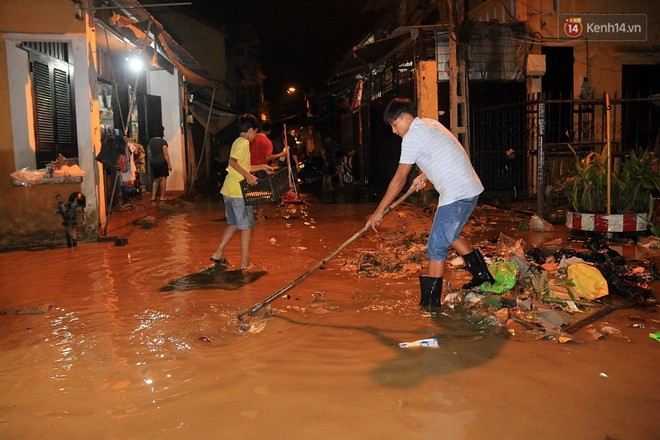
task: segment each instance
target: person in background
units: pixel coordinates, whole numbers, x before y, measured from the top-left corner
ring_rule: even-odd
[[[268,165],[273,161],[277,161],[280,157],[285,157],[288,152],[288,148],[278,153],[273,153],[273,143],[268,136],[269,136],[272,128],[270,121],[265,121],[261,124],[261,128],[257,133],[254,138],[250,143],[250,148],[251,166],[254,167],[261,165]],[[256,210],[256,219],[258,220],[265,219],[263,204],[258,204]],[[258,176],[259,177],[267,177],[265,176]]]
[[[259,180],[250,171],[273,170],[267,165],[251,166],[250,151],[250,143],[255,138],[259,124],[257,118],[250,114],[244,114],[237,120],[239,135],[232,145],[229,160],[228,172],[220,192],[223,196],[227,225],[217,249],[210,258],[216,265],[225,266],[229,265],[224,253],[225,248],[236,231],[241,230],[240,242],[241,246],[241,271],[249,267],[250,260],[249,255],[252,230],[255,225],[253,208],[245,204],[240,184],[244,180],[253,187]]]
[[[299,171],[299,155],[297,143],[295,136],[295,129],[290,129],[286,136],[286,143],[285,141],[283,133],[281,133],[273,139],[273,148],[274,154],[278,154],[277,163],[278,166],[287,166],[287,161],[286,154],[282,154],[286,148],[288,148],[289,154],[289,159],[295,171]]]
[[[334,160],[336,172],[338,179],[338,186],[343,187],[345,182],[344,179],[345,172],[344,163],[346,155],[343,150],[338,146],[335,150]]]
[[[336,143],[329,135],[324,138],[322,149],[323,165],[323,170],[322,191],[330,191],[334,189],[333,184],[333,178],[337,172],[335,165],[335,155]]]
[[[289,129],[285,138],[283,130],[279,135],[274,138],[273,142],[274,152],[277,154],[283,152],[287,147],[289,152],[289,160],[287,163],[286,155],[281,156],[277,163],[277,167],[288,166],[288,162],[291,164],[291,171],[294,185],[296,186],[296,193],[299,193],[298,180],[298,173],[300,172],[299,155],[297,140],[295,136],[295,129]]]
[[[171,162],[168,152],[168,143],[163,139],[164,133],[164,127],[161,127],[155,131],[155,135],[148,141],[148,150],[149,160],[152,176],[152,191],[151,200],[156,201],[158,190],[160,187],[160,200],[166,200],[166,188],[167,178],[172,170]]]
[[[414,103],[410,99],[395,98],[387,106],[384,113],[384,121],[392,127],[392,132],[402,138],[402,144],[399,165],[379,205],[365,225],[374,229],[382,222],[385,209],[390,205],[402,189],[412,168],[416,164],[422,172],[414,180],[411,185],[418,191],[423,189],[428,181],[432,183],[439,195],[438,206],[428,239],[428,254],[429,264],[428,275],[420,276],[421,299],[419,304],[423,307],[432,307],[439,306],[441,301],[442,282],[448,250],[450,246],[462,257],[473,279],[462,287],[468,289],[479,286],[486,281],[495,282],[479,250],[474,248],[459,234],[476,206],[479,194],[485,190],[463,147],[450,131],[436,120],[417,117]]]

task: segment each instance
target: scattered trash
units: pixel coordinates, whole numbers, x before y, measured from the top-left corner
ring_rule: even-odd
[[[431,338],[427,339],[423,339],[411,342],[405,342],[399,343],[399,348],[425,347],[434,348],[438,348],[439,346],[437,338]]]
[[[569,335],[567,335],[563,333],[562,333],[556,336],[557,342],[558,342],[562,344],[569,342],[573,342],[575,341],[574,338]]]
[[[530,265],[522,258],[516,255],[512,258],[511,263],[515,265],[517,269],[518,277],[523,279],[528,278],[532,275],[532,271]]]
[[[590,326],[585,329],[585,331],[593,340],[597,340],[605,336],[605,335],[600,332],[592,326]]]
[[[658,331],[654,333],[649,333],[649,337],[658,341],[660,341],[660,331]]]
[[[501,325],[505,325],[509,319],[510,315],[510,313],[509,309],[503,308],[504,309],[500,309],[495,312],[495,316],[498,321]]]
[[[80,177],[86,174],[79,166],[76,159],[70,159],[66,158],[59,153],[57,158],[46,165],[46,168],[35,170],[26,167],[10,173],[13,180],[13,184],[19,186],[28,186],[42,182],[45,179],[49,179],[69,177]]]
[[[476,322],[478,326],[485,327],[490,327],[500,329],[502,326],[497,317],[493,315],[487,315],[485,316],[484,316]]]
[[[470,305],[476,304],[483,301],[487,296],[487,295],[473,291],[469,291],[464,298],[460,291],[452,292],[458,299],[460,297],[464,299],[461,301],[467,304]]]
[[[608,378],[608,375],[605,373],[601,372],[599,375],[600,378]]]
[[[545,220],[540,218],[536,215],[533,215],[530,220],[530,224],[529,227],[531,231],[538,232],[549,232],[554,230],[553,225]]]
[[[501,260],[506,261],[510,261],[514,255],[518,255],[522,258],[525,258],[525,254],[523,250],[523,239],[516,239],[509,237],[502,233],[500,233],[497,243],[498,252],[501,256]]]
[[[441,302],[443,304],[459,304],[463,302],[464,297],[463,293],[459,290],[456,291],[450,292],[449,292],[445,295],[442,297]],[[480,297],[479,302],[481,299]]]
[[[558,330],[564,325],[568,324],[570,320],[567,314],[565,313],[554,310],[547,310],[537,313],[538,321],[544,328],[554,330]]]
[[[327,302],[328,300],[324,298],[325,293],[323,292],[317,291],[312,294],[313,300],[313,302]]]
[[[567,304],[570,311],[576,313],[582,313],[582,312],[577,306],[575,302],[573,301],[567,300],[566,303]]]
[[[522,238],[514,238],[501,233],[480,242],[472,241],[472,245],[481,251],[496,282],[492,284],[488,283],[472,290],[454,289],[444,285],[441,301],[443,315],[469,312],[470,320],[476,325],[518,336],[525,334],[535,339],[550,339],[560,343],[582,342],[571,334],[585,328],[579,337],[596,340],[605,337],[628,338],[618,329],[605,323],[597,328],[591,325],[616,310],[645,304],[654,305],[650,283],[658,278],[653,263],[645,259],[627,260],[618,252],[607,245],[613,241],[598,237],[581,240],[556,238],[531,247],[524,243]],[[362,276],[384,279],[416,279],[427,266],[426,245],[428,234],[425,230],[416,230],[408,220],[412,215],[408,214],[394,219],[398,225],[386,232],[366,236],[357,252],[347,255],[340,269]],[[497,213],[494,209],[486,215],[470,219],[463,232],[466,236],[493,231],[498,222]],[[458,272],[454,275],[446,275],[458,286],[463,284],[464,260],[456,253],[448,255],[446,270]],[[542,231],[550,230],[551,225],[536,216],[522,220],[533,230]],[[394,306],[372,304],[369,310],[393,310]],[[648,248],[655,246],[655,240],[647,240]],[[420,214],[432,217],[433,209]],[[639,324],[631,328],[644,328],[644,324]],[[657,322],[649,318],[643,322]],[[660,238],[656,246],[660,249]]]
[[[144,216],[133,221],[132,223],[139,226],[143,229],[151,229],[157,226],[158,222],[157,218],[153,216]]]
[[[447,262],[453,267],[460,267],[464,265],[465,263],[462,257],[458,256]]]
[[[29,186],[41,182],[46,174],[46,169],[32,170],[26,167],[11,173],[10,175],[14,181],[16,185]]]
[[[622,336],[622,334],[621,330],[612,326],[608,323],[607,322],[603,322],[601,326],[600,330],[603,334],[615,336]]]
[[[509,290],[516,284],[517,266],[511,262],[497,262],[489,265],[489,270],[495,279],[495,283],[486,282],[482,284],[481,289],[486,292],[490,292],[500,294]]]
[[[652,236],[648,236],[650,237],[642,237],[638,242],[639,245],[645,247],[649,249],[660,249],[660,237]]]
[[[589,299],[593,300],[608,295],[608,286],[606,280],[598,269],[585,263],[575,263],[567,267],[567,276],[575,285],[575,289],[577,293],[581,298]]]

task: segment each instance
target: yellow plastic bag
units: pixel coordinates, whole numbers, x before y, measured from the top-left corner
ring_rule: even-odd
[[[575,285],[575,293],[582,298],[593,300],[604,296],[608,295],[608,286],[606,281],[598,269],[585,263],[574,263],[569,266],[567,270],[567,276]]]

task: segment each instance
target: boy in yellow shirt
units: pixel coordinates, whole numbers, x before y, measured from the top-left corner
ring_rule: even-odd
[[[237,230],[241,230],[241,270],[247,269],[249,265],[249,254],[252,230],[255,225],[253,207],[245,205],[240,185],[241,181],[245,179],[249,185],[256,185],[259,180],[249,171],[272,170],[268,165],[260,165],[251,167],[250,160],[250,144],[256,135],[259,124],[257,118],[250,114],[243,114],[238,120],[239,137],[233,142],[230,153],[228,172],[220,192],[223,196],[227,221],[228,225],[224,232],[219,245],[217,249],[210,259],[218,265],[228,265],[227,259],[223,256],[226,245]]]

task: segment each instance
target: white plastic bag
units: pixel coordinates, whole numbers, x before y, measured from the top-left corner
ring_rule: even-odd
[[[46,169],[32,170],[26,167],[16,171],[10,174],[13,180],[18,182],[23,185],[27,186],[38,183],[45,177]]]

